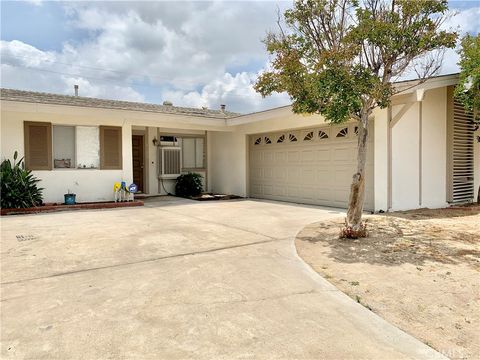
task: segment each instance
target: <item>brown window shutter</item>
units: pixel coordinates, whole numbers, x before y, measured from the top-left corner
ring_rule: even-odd
[[[122,127],[104,126],[100,126],[100,165],[101,169],[122,169]]]
[[[25,165],[28,170],[52,170],[52,129],[50,123],[38,122],[30,122],[24,121],[24,135],[25,157]]]

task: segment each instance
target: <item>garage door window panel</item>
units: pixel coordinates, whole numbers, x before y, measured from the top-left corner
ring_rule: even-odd
[[[309,132],[305,135],[303,140],[306,141],[312,141],[314,138],[314,133],[315,132],[311,131]]]
[[[344,138],[348,136],[348,127],[345,127],[338,131],[337,135],[335,136],[338,138]]]
[[[324,131],[323,130],[319,130],[318,133],[318,138],[321,139],[327,139],[329,138],[328,134]]]

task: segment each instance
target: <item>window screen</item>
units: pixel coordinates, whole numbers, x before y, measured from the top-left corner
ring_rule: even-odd
[[[77,168],[100,168],[100,151],[99,132],[99,128],[94,126],[77,126],[76,129]]]
[[[204,138],[182,138],[183,168],[190,169],[195,169],[195,168],[199,169],[204,168]]]
[[[65,126],[53,125],[53,140],[54,168],[75,168],[75,126]]]

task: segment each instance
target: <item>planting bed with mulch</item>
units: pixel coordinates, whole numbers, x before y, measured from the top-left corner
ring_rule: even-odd
[[[405,331],[418,338],[450,358],[457,359],[480,359],[480,205],[433,210],[427,209],[366,216],[369,237],[357,240],[339,239],[340,230],[343,224],[343,219],[311,224],[298,233],[295,243],[298,253],[313,269],[355,300]]]
[[[41,206],[28,208],[10,209],[1,209],[0,212],[1,216],[9,215],[13,215],[28,214],[46,212],[66,211],[71,210],[99,209],[107,209],[116,208],[131,207],[142,206],[144,205],[143,201],[137,200],[126,202],[94,202],[78,203],[74,205],[67,205],[59,203],[48,203]]]
[[[236,195],[215,194],[212,193],[205,193],[198,196],[189,197],[191,198],[189,199],[200,201],[205,201],[224,200],[241,199],[241,197]]]

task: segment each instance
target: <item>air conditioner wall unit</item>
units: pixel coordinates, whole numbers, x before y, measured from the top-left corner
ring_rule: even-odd
[[[182,163],[182,158],[181,147],[160,147],[159,149],[160,167],[159,178],[166,179],[174,179],[181,175]]]

